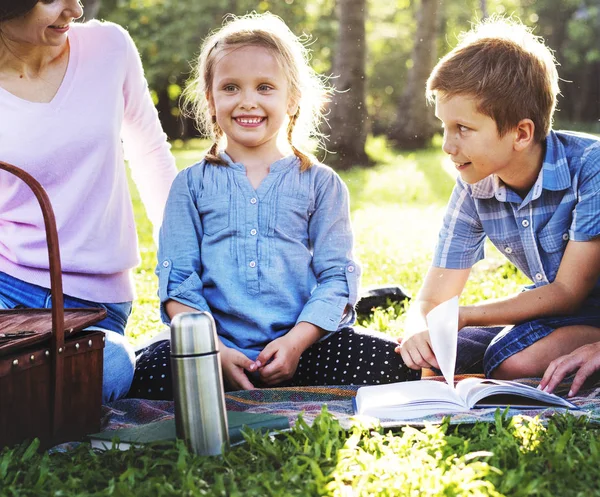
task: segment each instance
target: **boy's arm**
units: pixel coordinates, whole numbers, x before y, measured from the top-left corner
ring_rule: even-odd
[[[568,315],[574,313],[593,289],[600,277],[600,237],[586,242],[580,242],[570,241],[567,245],[555,280],[551,283],[510,297],[475,305],[460,307],[460,326],[474,326],[510,325],[545,316],[560,315]]]
[[[470,274],[470,269],[452,269],[440,268],[431,266],[425,278],[423,285],[409,309],[405,327],[405,334],[395,352],[401,354],[406,365],[413,369],[428,368],[433,367],[438,368],[438,364],[432,350],[426,319],[427,313],[443,302],[455,296],[460,295]]]

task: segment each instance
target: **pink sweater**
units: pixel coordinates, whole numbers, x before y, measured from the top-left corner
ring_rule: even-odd
[[[127,32],[115,24],[94,21],[72,26],[69,36],[71,47],[69,63],[63,82],[54,99],[48,103],[34,103],[23,100],[0,88],[0,159],[24,169],[34,176],[47,191],[55,212],[59,237],[65,294],[92,301],[111,303],[132,300],[134,292],[130,270],[139,263],[137,235],[124,162],[127,158],[148,215],[155,227],[159,227],[169,189],[176,172],[174,161],[149,94],[138,52]],[[49,288],[48,260],[44,226],[39,207],[28,187],[14,176],[0,171],[0,271],[25,281]]]

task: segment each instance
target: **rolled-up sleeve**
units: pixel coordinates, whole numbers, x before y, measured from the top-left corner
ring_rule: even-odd
[[[314,210],[309,221],[309,238],[313,254],[312,267],[317,280],[317,285],[298,317],[297,322],[309,322],[327,331],[334,331],[352,322],[354,317],[353,309],[357,299],[358,284],[360,275],[360,267],[353,258],[353,236],[350,219],[348,190],[337,174],[328,168],[322,168],[316,179]],[[345,314],[348,306],[350,311]]]
[[[475,263],[484,258],[484,249],[485,233],[481,224],[474,201],[466,186],[459,178],[450,198],[434,254],[432,265],[436,267],[451,269],[466,269],[472,267]]]
[[[203,286],[201,278],[201,255],[200,250],[203,233],[200,217],[196,207],[193,169],[189,168],[179,173],[172,185],[167,201],[164,214],[164,218],[159,237],[158,260],[156,271],[159,281],[159,294],[161,317],[164,323],[169,324],[170,320],[165,311],[164,305],[167,300],[174,300],[201,311],[211,311],[203,295]]]

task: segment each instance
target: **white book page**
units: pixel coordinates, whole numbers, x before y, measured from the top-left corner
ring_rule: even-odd
[[[446,382],[453,388],[457,349],[458,321],[458,314],[459,308],[457,295],[439,305],[429,312],[426,317],[432,348]]]
[[[567,407],[575,407],[572,403],[553,394],[549,394],[530,386],[507,380],[482,379],[468,378],[460,382],[457,386],[457,392],[466,399],[468,407],[473,407],[480,401],[491,395],[505,395],[518,396],[508,403],[518,406],[527,406],[536,407],[535,402],[528,402],[527,399],[543,402],[552,405]],[[465,391],[461,392],[461,384],[465,383]]]
[[[360,388],[357,392],[356,400],[357,414],[362,414],[377,417],[400,419],[407,419],[411,416],[416,417],[424,415],[423,410],[433,413],[458,410],[463,410],[465,406],[452,387],[447,384],[436,381],[422,380],[407,382],[372,386]],[[416,416],[411,415],[417,412]]]

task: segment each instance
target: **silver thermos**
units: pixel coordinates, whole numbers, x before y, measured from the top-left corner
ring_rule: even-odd
[[[193,312],[176,315],[171,322],[171,365],[175,406],[175,418],[178,438],[183,439],[193,453],[203,455],[218,455],[229,443],[228,429],[219,348],[219,342],[214,320],[208,312]]]

